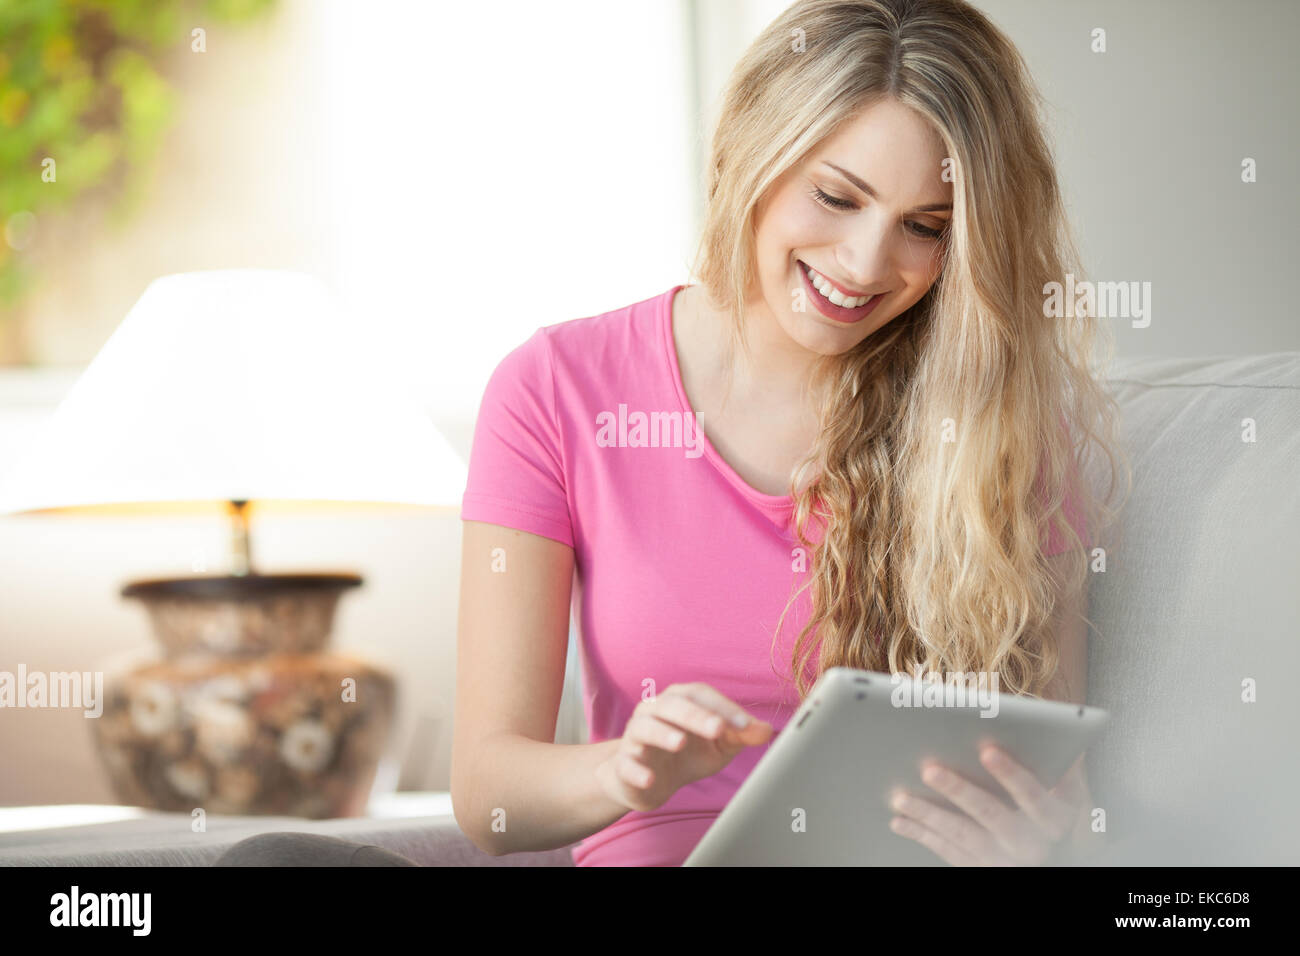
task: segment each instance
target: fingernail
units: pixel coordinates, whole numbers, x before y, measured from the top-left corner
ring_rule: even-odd
[[[750,722],[750,717],[745,714],[736,714],[731,717],[732,722],[736,727],[744,729]]]

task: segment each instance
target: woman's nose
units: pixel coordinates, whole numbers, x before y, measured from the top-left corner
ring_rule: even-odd
[[[897,238],[888,224],[874,223],[861,229],[837,248],[836,257],[845,280],[859,290],[870,290],[878,287],[891,271],[892,244]]]

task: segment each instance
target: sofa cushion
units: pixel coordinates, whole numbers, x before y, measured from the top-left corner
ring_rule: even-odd
[[[192,833],[189,814],[148,812],[137,818],[92,825],[0,833],[0,866],[181,866],[208,865],[241,839],[260,833],[287,831],[325,834],[390,850],[425,866],[573,866],[569,848],[492,857],[480,850],[462,833],[453,815],[394,819],[344,818],[317,821],[293,817],[208,816],[205,833]]]
[[[1133,862],[1183,863],[1300,863],[1300,828],[1295,821],[1292,792],[1297,775],[1295,734],[1300,726],[1300,640],[1300,352],[1247,357],[1195,359],[1125,359],[1112,366],[1109,385],[1121,408],[1133,473],[1133,490],[1106,555],[1106,572],[1092,574],[1090,594],[1089,702],[1112,711],[1112,721],[1090,756],[1090,775],[1111,832],[1130,840],[1150,836],[1151,854],[1136,851]],[[1247,681],[1255,683],[1255,702],[1243,701]],[[1088,469],[1095,488],[1105,473]]]

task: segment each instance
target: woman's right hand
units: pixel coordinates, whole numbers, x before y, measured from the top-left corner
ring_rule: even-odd
[[[681,787],[719,772],[745,747],[764,744],[772,738],[773,725],[748,715],[745,710],[706,683],[672,684],[657,696],[640,701],[629,720],[615,753],[597,767],[596,775],[608,797],[634,811],[649,811],[662,805]]]

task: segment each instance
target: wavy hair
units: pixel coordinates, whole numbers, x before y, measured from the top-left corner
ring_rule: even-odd
[[[821,357],[812,370],[820,409],[819,438],[791,476],[796,535],[812,561],[802,590],[811,587],[811,611],[793,647],[792,668],[800,699],[820,673],[833,665],[905,673],[997,672],[1002,690],[1040,697],[1060,662],[1052,625],[1059,587],[1084,588],[1090,554],[1119,512],[1111,506],[1118,471],[1132,479],[1118,436],[1118,407],[1091,366],[1114,353],[1110,329],[1087,315],[1045,316],[1046,284],[1084,278],[1040,116],[1044,104],[1017,49],[984,15],[961,0],[799,0],[768,26],[740,59],[724,92],[706,171],[708,203],[693,271],[714,307],[731,316],[731,347],[745,349],[744,310],[755,277],[754,214],[767,190],[863,107],[888,96],[913,109],[936,129],[952,162],[954,207],[939,277],[919,302],[844,354]],[[1095,450],[1109,463],[1109,484],[1102,495],[1083,479]],[[1062,534],[1070,549],[1055,563],[1042,554],[1046,533]],[[1064,509],[1070,495],[1092,541],[1077,535]],[[814,543],[812,524],[825,533]]]

